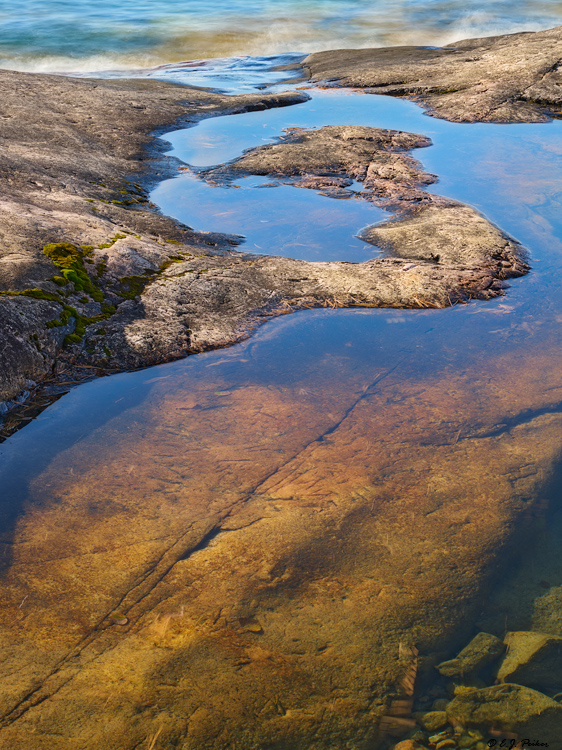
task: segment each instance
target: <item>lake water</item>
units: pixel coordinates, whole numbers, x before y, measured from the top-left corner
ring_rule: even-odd
[[[205,2],[198,0],[124,0],[119,2],[75,0],[24,0],[17,3],[0,2],[0,66],[33,71],[102,71],[114,68],[139,68],[190,60],[239,56],[265,56],[283,53],[307,53],[324,49],[412,44],[421,45],[441,45],[464,38],[552,27],[562,23],[562,5],[559,0],[541,0],[532,4],[517,0],[496,0],[484,3],[479,0],[333,0],[242,0]]]
[[[372,735],[387,684],[403,682],[420,649],[415,695],[403,688],[405,708],[387,704],[388,714],[411,722],[411,709],[426,711],[452,692],[425,658],[449,657],[481,629],[502,638],[507,630],[532,630],[562,636],[562,585],[560,465],[562,425],[562,138],[562,123],[510,126],[453,124],[428,117],[413,103],[342,91],[311,90],[311,101],[293,107],[201,121],[196,127],[167,134],[171,154],[194,168],[228,161],[249,147],[272,141],[284,128],[353,123],[425,133],[435,144],[414,154],[440,181],[429,189],[474,206],[530,250],[531,274],[513,281],[506,297],[442,310],[314,310],[270,320],[243,344],[142,371],[95,380],[71,391],[2,445],[0,470],[3,566],[0,639],[4,661],[0,740],[9,748],[92,748],[185,748],[267,747],[276,750],[388,747],[403,736],[387,717],[391,734],[381,739]],[[273,57],[344,45],[439,44],[459,37],[556,25],[562,12],[561,3],[522,4],[313,2],[260,4],[138,3],[28,3],[0,10],[4,66],[30,70],[88,71],[166,65],[140,74],[239,91],[278,81]],[[197,228],[245,235],[241,249],[315,259],[363,260],[377,252],[353,235],[386,215],[357,199],[339,200],[283,185],[264,189],[261,178],[240,180],[238,189],[207,186],[187,173],[160,184],[151,195],[162,210]],[[234,56],[193,67],[174,64],[186,59]],[[473,746],[497,736],[481,725]]]

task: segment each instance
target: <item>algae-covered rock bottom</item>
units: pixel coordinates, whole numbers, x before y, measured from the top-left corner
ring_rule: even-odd
[[[505,634],[509,605],[475,628],[499,574],[523,542],[549,547],[543,516],[556,484],[560,457],[562,345],[555,330],[548,341],[528,339],[490,357],[476,357],[462,369],[440,367],[402,372],[398,347],[370,353],[370,370],[349,356],[327,357],[311,388],[304,376],[269,384],[256,376],[231,387],[227,370],[237,356],[251,367],[253,344],[189,359],[171,388],[165,376],[134,372],[135,385],[150,383],[150,398],[95,424],[33,466],[15,495],[9,464],[2,478],[2,532],[0,744],[12,750],[180,748],[184,750],[402,750],[486,747],[527,738],[560,749],[562,621],[548,580],[548,606],[534,608],[522,625]],[[264,320],[281,313],[313,307],[437,308],[506,294],[506,280],[528,272],[526,252],[518,242],[466,204],[427,191],[436,178],[408,153],[431,144],[425,135],[353,125],[287,132],[277,143],[251,150],[232,162],[199,172],[200,179],[227,184],[239,175],[264,174],[295,187],[340,195],[360,181],[361,198],[389,211],[389,221],[367,229],[364,238],[384,249],[386,256],[363,264],[317,263],[242,253],[235,237],[194,231],[158,214],[148,202],[147,188],[176,168],[162,159],[151,133],[195,123],[202,117],[291,105],[307,98],[307,90],[231,97],[150,80],[79,80],[0,71],[2,99],[0,309],[2,315],[0,397],[6,401],[52,377],[144,367],[243,340]],[[467,120],[542,121],[559,114],[562,28],[543,32],[465,41],[440,50],[347,50],[309,56],[304,65],[315,81],[417,98],[436,116]],[[540,598],[534,588],[526,587],[526,602]]]

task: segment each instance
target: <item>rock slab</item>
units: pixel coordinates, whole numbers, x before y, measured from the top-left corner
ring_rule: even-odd
[[[370,93],[410,98],[426,107],[431,115],[455,122],[543,122],[562,115],[562,72],[559,66],[562,55],[562,26],[549,30],[464,40],[440,48],[394,47],[380,49],[336,50],[314,53],[305,58],[304,65],[313,82],[366,89]]]
[[[508,633],[505,638],[507,652],[499,668],[497,675],[498,680],[502,682],[514,682],[546,692],[556,693],[562,691],[562,637],[535,632],[520,631]]]
[[[443,675],[447,677],[459,677],[475,675],[482,669],[500,656],[505,649],[504,643],[498,638],[491,634],[480,632],[470,642],[454,659],[443,662],[437,666],[437,670]]]
[[[488,729],[493,726],[505,732],[514,732],[521,738],[539,739],[542,743],[548,743],[549,750],[560,750],[562,743],[560,728],[562,724],[562,705],[543,694],[527,687],[508,683],[483,689],[464,692],[456,697],[447,707],[447,715],[452,723],[482,727]]]

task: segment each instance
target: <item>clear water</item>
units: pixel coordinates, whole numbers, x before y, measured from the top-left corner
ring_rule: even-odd
[[[0,66],[19,70],[79,72],[148,67],[188,60],[242,56],[265,56],[283,53],[306,53],[329,48],[401,45],[440,45],[463,38],[551,27],[562,23],[562,6],[559,0],[543,0],[531,4],[518,0],[500,0],[484,3],[479,0],[401,0],[270,0],[258,3],[251,0],[201,2],[197,0],[123,0],[119,2],[76,0],[23,0],[17,4],[4,1],[0,5]]]
[[[561,188],[558,173],[549,174],[548,164],[552,158],[556,164],[561,154],[562,123],[505,125],[452,123],[427,117],[417,105],[390,97],[366,95],[335,90],[312,90],[310,101],[290,107],[203,120],[196,127],[170,132],[161,137],[171,145],[168,154],[195,168],[206,167],[236,159],[244,149],[274,142],[285,128],[352,124],[401,130],[428,135],[433,143],[432,147],[415,150],[413,154],[429,172],[438,175],[439,181],[428,189],[472,205],[529,248],[537,246],[537,230],[543,242],[547,231],[549,249],[560,248],[560,241],[543,226],[539,230],[536,218],[529,217],[525,207],[535,191],[542,190],[533,199],[542,203],[550,221],[558,222],[555,209],[546,209],[552,199],[558,205]],[[344,260],[359,262],[376,256],[376,250],[355,237],[364,226],[389,219],[391,215],[357,199],[335,200],[312,191],[282,186],[263,188],[277,182],[261,177],[242,178],[233,184],[239,188],[212,186],[188,173],[162,182],[152,191],[151,198],[164,212],[197,229],[242,235],[245,239],[240,250],[314,260]],[[540,283],[556,283],[547,262],[548,273]],[[518,223],[514,224],[513,205],[519,205]],[[534,283],[534,274],[525,284]]]
[[[246,252],[296,258],[311,261],[334,261],[363,262],[378,256],[381,251],[357,237],[362,229],[385,218],[384,212],[356,198],[340,199],[324,196],[312,190],[295,188],[287,185],[273,183],[267,179],[254,177],[242,179],[227,187],[212,186],[190,175],[184,175],[167,181],[152,192],[151,199],[165,213],[200,231],[212,231],[243,236],[240,249]]]

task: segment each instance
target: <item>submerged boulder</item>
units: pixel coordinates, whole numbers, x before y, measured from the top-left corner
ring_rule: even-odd
[[[504,732],[514,732],[522,738],[539,739],[541,743],[548,743],[549,750],[562,750],[562,705],[541,693],[526,687],[514,684],[503,684],[481,689],[463,691],[447,706],[447,715],[451,723],[456,724],[481,727],[488,729],[493,726]]]
[[[521,631],[508,633],[504,639],[508,649],[496,675],[500,682],[514,682],[546,692],[558,692],[562,690],[562,637],[541,633]]]
[[[443,662],[436,667],[441,674],[447,677],[462,677],[466,675],[476,675],[484,668],[501,655],[505,649],[504,643],[498,638],[491,634],[480,632],[469,643],[454,659]]]

